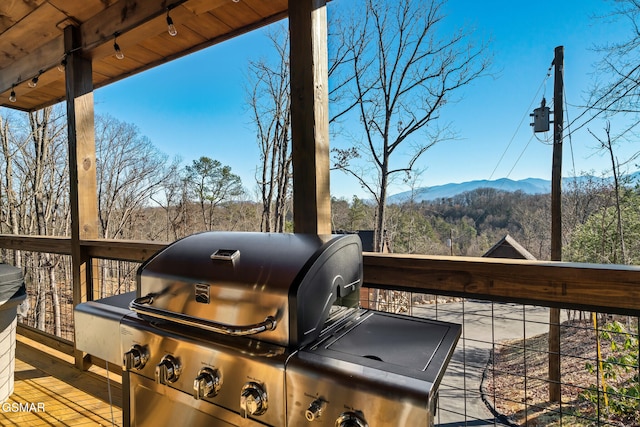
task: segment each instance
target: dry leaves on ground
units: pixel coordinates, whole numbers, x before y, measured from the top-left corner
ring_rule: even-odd
[[[630,427],[640,425],[638,396],[618,396],[607,393],[607,408],[602,391],[603,371],[598,371],[597,356],[597,337],[591,321],[568,321],[561,325],[561,381],[562,403],[549,403],[548,360],[548,333],[522,340],[503,342],[496,346],[485,373],[482,389],[486,403],[497,413],[502,415],[509,424],[520,426],[581,426],[602,425]],[[605,367],[604,372],[616,372],[616,378],[605,378],[606,385],[633,394],[629,389],[638,390],[638,358],[637,319],[633,319],[627,330],[633,330],[634,348],[630,349],[631,355],[635,351],[635,366],[627,368],[622,366]],[[600,332],[601,361],[613,356],[617,357],[610,340],[602,339],[604,333]],[[625,340],[623,334],[614,334],[612,339],[620,343]],[[588,369],[589,364],[595,369]]]

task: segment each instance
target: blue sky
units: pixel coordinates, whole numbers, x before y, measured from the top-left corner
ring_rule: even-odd
[[[463,0],[448,0],[445,24],[451,28],[473,29],[477,41],[490,40],[490,51],[493,57],[493,74],[475,82],[458,94],[462,99],[448,106],[441,116],[457,131],[458,139],[439,143],[424,154],[419,166],[423,171],[417,185],[427,186],[481,179],[508,177],[512,179],[537,178],[550,179],[552,146],[539,140],[551,139],[551,133],[532,138],[529,113],[538,106],[543,95],[550,101],[553,95],[553,75],[543,84],[557,45],[565,48],[565,102],[569,105],[564,121],[570,121],[578,116],[586,91],[592,83],[593,62],[599,57],[593,52],[594,45],[623,39],[629,31],[621,26],[606,25],[604,20],[593,18],[611,11],[611,3],[603,0],[540,0],[536,2],[497,0],[482,2]],[[109,114],[120,120],[132,123],[161,151],[172,157],[178,155],[186,165],[200,156],[208,156],[230,166],[251,192],[255,187],[254,172],[260,160],[247,106],[244,82],[248,63],[269,53],[269,42],[262,31],[258,30],[97,90],[95,96],[97,114]],[[564,144],[563,176],[584,171],[606,172],[610,167],[607,158],[595,150],[596,142],[584,128]],[[369,197],[354,180],[339,172],[333,172],[331,178],[332,194],[338,197]],[[354,0],[334,0],[329,6],[329,13],[334,13]],[[620,147],[620,159],[635,149],[631,144]],[[594,121],[588,127],[601,134],[603,123]],[[406,191],[408,187],[400,183],[391,188],[391,193]],[[332,142],[335,146],[346,143],[338,136]]]

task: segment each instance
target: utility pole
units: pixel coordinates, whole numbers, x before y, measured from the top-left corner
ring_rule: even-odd
[[[564,63],[564,46],[557,46],[555,50],[554,63],[555,67],[554,76],[554,97],[553,148],[551,194],[551,261],[562,261],[562,213],[561,202],[562,194],[561,190],[562,172],[563,111],[563,85]],[[561,401],[560,342],[560,308],[550,308],[549,343],[549,402],[557,402]]]

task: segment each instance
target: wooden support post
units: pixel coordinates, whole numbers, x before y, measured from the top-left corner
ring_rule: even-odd
[[[327,23],[326,0],[289,0],[290,50],[291,104],[293,183],[293,203],[294,231],[298,233],[331,234],[329,166],[328,82]]]
[[[81,44],[78,27],[67,26],[64,31],[65,52],[69,52],[65,69],[66,85],[69,167],[70,175],[71,235],[71,248],[73,279],[73,300],[74,306],[84,301],[93,299],[93,289],[91,259],[80,244],[82,239],[94,239],[98,237],[97,182],[92,71],[92,65],[90,60],[82,57],[79,48]],[[76,366],[81,369],[85,368],[84,355],[76,350]]]
[[[555,48],[554,63],[555,67],[554,80],[554,119],[552,176],[551,205],[551,261],[562,261],[562,215],[561,202],[562,194],[561,190],[562,172],[563,109],[563,72],[564,50],[562,45]],[[550,312],[549,341],[549,401],[554,402],[560,402],[561,398],[560,324],[560,309],[551,307]]]

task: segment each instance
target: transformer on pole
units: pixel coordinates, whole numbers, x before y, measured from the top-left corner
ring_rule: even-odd
[[[543,132],[549,131],[551,122],[550,119],[550,108],[546,106],[546,99],[543,97],[540,108],[535,108],[530,116],[533,117],[533,123],[530,125],[533,126],[534,133]]]

